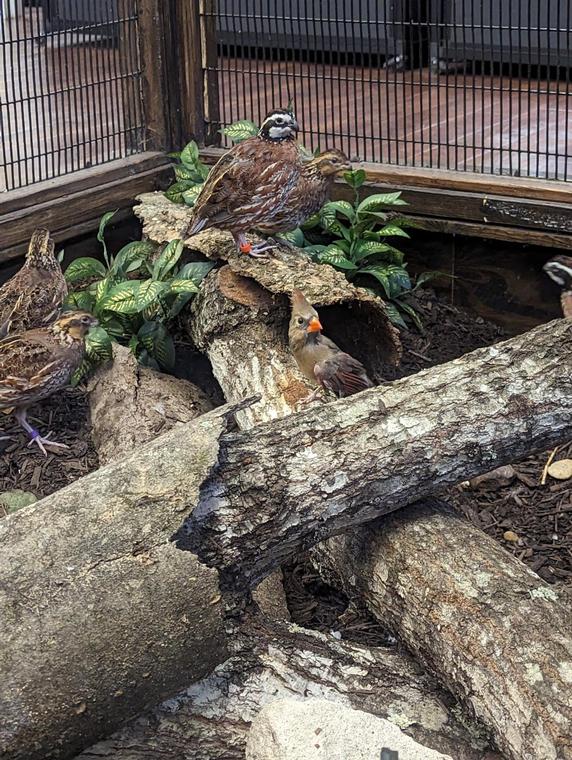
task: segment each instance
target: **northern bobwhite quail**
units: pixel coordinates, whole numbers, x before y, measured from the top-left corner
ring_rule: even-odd
[[[331,149],[323,152],[310,160],[301,167],[298,179],[281,208],[276,209],[271,219],[257,225],[257,230],[264,234],[275,235],[292,230],[304,223],[311,215],[319,211],[328,199],[336,176],[339,172],[351,170],[351,163],[344,153],[336,149]]]
[[[340,349],[334,342],[321,333],[322,327],[317,312],[311,305],[300,290],[293,290],[292,295],[292,311],[289,327],[289,346],[302,373],[318,388],[303,401],[306,402],[315,399],[322,389],[329,391],[339,398],[348,396],[374,386],[363,365],[353,357]]]
[[[9,333],[14,333],[46,325],[55,318],[68,292],[67,285],[58,262],[54,254],[54,243],[47,229],[37,228],[31,238],[24,265],[13,277],[0,287],[0,338]]]
[[[562,288],[561,297],[561,303],[563,316],[567,318],[572,318],[572,257],[564,256],[556,256],[550,260],[544,265],[543,269],[548,276]]]
[[[97,325],[95,317],[84,311],[67,311],[48,327],[38,328],[9,336],[0,341],[0,411],[6,414],[14,413],[17,420],[30,436],[30,445],[35,442],[45,455],[45,445],[67,448],[49,439],[49,434],[45,438],[27,422],[26,415],[30,406],[49,397],[65,386],[83,359],[85,348],[85,336],[91,327]]]
[[[182,234],[183,239],[209,228],[214,227],[230,231],[240,252],[257,257],[264,256],[264,252],[274,246],[263,243],[254,246],[248,241],[245,233],[270,221],[286,202],[292,190],[298,182],[304,158],[296,141],[298,125],[293,114],[286,110],[276,109],[266,116],[257,135],[234,146],[212,168],[196,200],[188,227]]]

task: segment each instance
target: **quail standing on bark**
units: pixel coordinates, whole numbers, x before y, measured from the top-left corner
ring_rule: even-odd
[[[546,274],[561,287],[561,303],[563,316],[567,318],[572,318],[572,257],[564,256],[557,256],[547,261],[543,268]]]

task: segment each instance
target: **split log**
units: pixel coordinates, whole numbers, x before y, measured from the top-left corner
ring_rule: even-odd
[[[139,365],[133,353],[127,348],[118,344],[113,345],[113,362],[101,367],[89,381],[88,391],[92,429],[91,433],[98,453],[100,466],[127,454],[148,441],[169,430],[175,425],[185,423],[213,409],[213,405],[205,393],[192,383]]]
[[[569,436],[572,423],[572,398],[569,392],[569,369],[572,356],[572,322],[560,319],[512,339],[383,387],[265,424],[252,431],[228,434],[222,442],[219,464],[202,485],[201,502],[178,535],[179,546],[193,550],[207,564],[225,572],[226,581],[235,585],[253,585],[295,553],[338,533],[392,511],[456,483],[551,446]]]
[[[457,760],[483,760],[497,756],[487,752],[487,736],[477,724],[459,719],[459,706],[427,676],[409,656],[394,648],[366,648],[290,624],[270,624],[255,620],[246,626],[239,638],[237,652],[210,676],[81,754],[76,760],[181,760],[244,760],[245,746],[250,724],[264,705],[277,699],[317,697],[389,719],[420,743],[451,755]]]
[[[503,549],[500,545],[439,502],[432,500],[328,541],[311,550],[316,565],[327,580],[343,588],[349,597],[364,601],[371,612],[400,638],[419,660],[489,728],[498,747],[513,760],[569,760],[572,756],[572,613],[559,599],[558,592]]]
[[[219,441],[234,410],[225,407],[169,432],[118,462],[108,465],[29,507],[3,519],[0,523],[0,755],[11,760],[29,760],[67,757],[108,733],[127,720],[206,674],[227,657],[222,608],[217,575],[200,564],[193,555],[178,551],[169,540],[193,502],[198,503],[200,484],[217,461]]]
[[[239,254],[230,235],[216,230],[208,230],[185,240],[186,246],[212,259],[226,261],[234,273],[251,279],[275,297],[274,305],[286,307],[288,294],[295,288],[301,289],[320,311],[320,319],[327,334],[335,334],[336,342],[363,362],[373,379],[377,381],[391,377],[402,353],[399,334],[388,318],[383,301],[365,290],[351,285],[342,273],[328,266],[314,263],[303,253],[285,246],[277,246],[266,261]],[[177,237],[188,218],[189,208],[170,202],[161,192],[139,195],[140,204],[134,207],[134,213],[143,221],[143,233],[154,242],[165,243]],[[218,326],[226,331],[226,323]]]

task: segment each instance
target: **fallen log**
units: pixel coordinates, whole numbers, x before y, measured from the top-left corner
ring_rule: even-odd
[[[438,501],[431,500],[332,539],[312,549],[314,564],[328,581],[342,587],[348,596],[365,603],[370,611],[396,634],[416,656],[491,731],[497,746],[513,760],[567,760],[572,757],[572,614],[555,589],[502,549],[500,545]]]
[[[234,412],[227,406],[169,432],[116,463],[110,464],[56,493],[0,521],[0,747],[0,755],[11,760],[30,760],[68,757],[154,704],[208,673],[227,656],[223,616],[217,573],[202,566],[193,555],[178,551],[169,540],[192,504],[198,501],[200,484],[217,459],[219,440]]]
[[[91,423],[91,434],[98,453],[100,466],[132,452],[137,447],[171,429],[174,425],[185,423],[213,409],[213,403],[198,387],[189,382],[139,365],[133,353],[127,348],[116,343],[113,346],[113,362],[99,368],[89,382],[88,389]]]
[[[418,742],[451,755],[457,760],[481,760],[498,757],[487,751],[487,735],[476,723],[458,718],[460,708],[409,656],[394,648],[367,648],[289,624],[272,624],[256,619],[245,626],[237,641],[237,652],[211,675],[82,753],[76,760],[181,760],[244,760],[246,741],[250,725],[263,706],[277,699],[317,697],[391,720]]]
[[[201,502],[178,534],[178,546],[195,551],[204,563],[225,573],[225,581],[235,588],[254,585],[295,553],[343,531],[378,517],[449,486],[553,445],[570,435],[572,423],[572,398],[569,392],[569,370],[572,352],[572,323],[559,319],[527,333],[402,380],[260,426],[253,431],[232,433],[222,439],[219,463],[201,487]]]

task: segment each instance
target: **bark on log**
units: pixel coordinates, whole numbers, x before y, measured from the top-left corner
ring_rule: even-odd
[[[113,362],[100,368],[90,380],[88,390],[93,440],[98,452],[100,466],[130,453],[139,446],[169,430],[175,425],[185,423],[213,409],[213,404],[199,388],[192,383],[140,366],[130,349],[115,343],[113,349]]]
[[[192,504],[198,502],[200,484],[217,461],[219,442],[233,410],[225,407],[171,431],[115,464],[111,464],[0,522],[0,716],[0,755],[11,760],[65,758],[115,729],[118,725],[206,674],[227,656],[217,573],[202,566],[193,555],[178,551],[169,540]],[[180,587],[173,588],[172,579],[177,577]]]
[[[275,304],[286,307],[287,295],[295,288],[300,288],[319,309],[326,334],[334,333],[338,344],[363,362],[373,378],[378,381],[392,376],[401,355],[401,345],[398,332],[389,320],[383,301],[363,289],[352,286],[342,273],[330,267],[314,263],[304,254],[283,246],[277,247],[268,260],[260,260],[238,253],[230,235],[216,230],[208,230],[185,240],[187,246],[212,259],[226,261],[234,273],[252,279],[276,297]],[[139,195],[140,204],[135,206],[134,212],[142,220],[144,235],[158,243],[165,243],[178,236],[189,214],[188,208],[172,203],[161,192]]]
[[[229,584],[254,585],[290,556],[348,528],[373,519],[449,486],[553,445],[569,436],[572,423],[572,397],[568,389],[572,354],[572,322],[559,319],[520,336],[386,386],[256,427],[255,431],[228,434],[221,442],[220,462],[201,487],[201,502],[178,535],[179,545],[197,552],[204,562],[224,572]]]
[[[210,676],[81,754],[77,760],[228,760],[243,760],[249,725],[262,707],[275,699],[317,697],[360,709],[391,720],[420,743],[450,754],[458,760],[482,760],[498,756],[487,753],[487,735],[474,723],[456,718],[460,709],[410,657],[393,648],[368,649],[290,624],[271,624],[255,621],[240,637],[236,654]]]
[[[499,748],[514,760],[565,760],[572,758],[572,615],[556,591],[494,541],[437,501],[432,500],[331,540],[311,550],[316,565],[327,580],[341,586],[350,597],[361,600],[384,625],[388,625],[426,667],[438,674],[439,680],[488,726]]]

